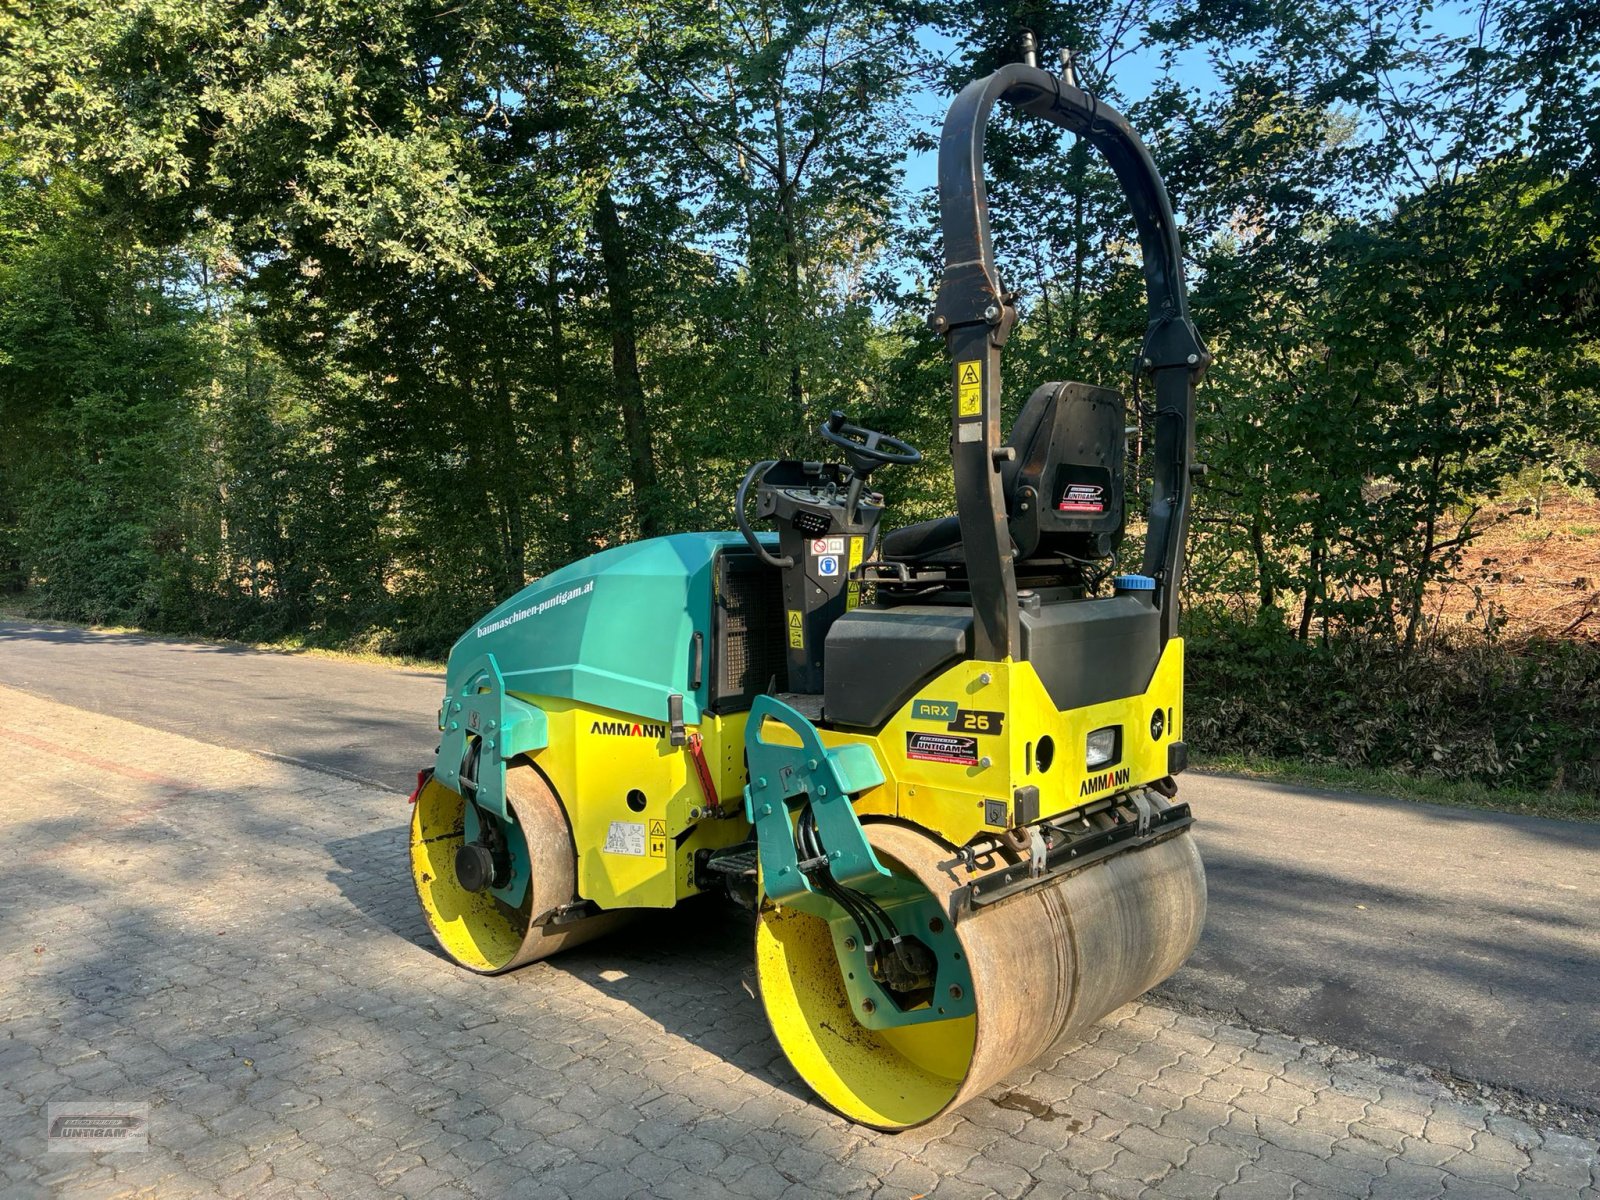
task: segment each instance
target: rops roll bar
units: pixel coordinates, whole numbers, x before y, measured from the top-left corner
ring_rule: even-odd
[[[1032,65],[1017,62],[967,86],[951,105],[944,123],[939,154],[939,187],[946,264],[931,323],[945,337],[952,370],[952,454],[958,515],[973,600],[976,658],[993,661],[1020,656],[1020,623],[1012,548],[1001,484],[1000,353],[1017,318],[1012,296],[1002,287],[994,261],[983,168],[985,131],[996,100],[1084,137],[1104,155],[1121,186],[1137,224],[1146,284],[1148,323],[1140,367],[1153,377],[1155,399],[1154,478],[1143,571],[1156,579],[1163,642],[1176,634],[1194,434],[1195,389],[1211,359],[1189,317],[1176,227],[1168,195],[1151,156],[1125,118],[1085,91]]]

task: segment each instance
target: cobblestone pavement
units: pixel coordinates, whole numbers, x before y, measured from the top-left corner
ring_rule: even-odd
[[[1600,1145],[1468,1103],[1394,1064],[1141,1003],[1117,1011],[1079,1045],[931,1126],[898,1136],[860,1130],[816,1105],[776,1051],[752,992],[748,925],[709,902],[644,919],[627,932],[499,980],[465,975],[435,954],[409,892],[403,798],[353,783],[0,689],[0,741],[12,780],[2,814],[6,856],[0,891],[0,1196],[595,1197],[1047,1197],[1086,1194],[1134,1197],[1600,1197]],[[148,1153],[46,1153],[44,1105],[67,1100],[148,1101],[151,1115]]]

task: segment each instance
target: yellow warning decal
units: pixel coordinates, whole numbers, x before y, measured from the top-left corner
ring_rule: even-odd
[[[666,830],[664,820],[657,819],[649,821],[648,853],[650,857],[661,858],[666,857]]]
[[[649,827],[649,835],[652,837],[666,837],[666,832],[664,820],[651,820]]]
[[[788,613],[788,622],[789,644],[791,648],[804,649],[803,617],[801,611],[791,610]]]
[[[861,564],[865,539],[852,537],[849,541],[848,566],[852,570]],[[859,580],[852,578],[847,587],[846,610],[856,608],[860,602],[861,584]]]
[[[968,360],[958,364],[957,374],[958,388],[958,413],[961,418],[980,416],[982,412],[982,381],[980,360]]]

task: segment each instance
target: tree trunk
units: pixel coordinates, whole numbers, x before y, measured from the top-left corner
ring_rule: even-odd
[[[1276,598],[1269,558],[1265,544],[1264,531],[1259,510],[1252,513],[1249,532],[1252,551],[1255,560],[1258,577],[1258,592],[1260,608],[1264,610],[1275,608]]]
[[[1422,612],[1426,587],[1432,575],[1439,512],[1438,489],[1440,458],[1436,452],[1432,462],[1432,473],[1422,548],[1415,564],[1406,599],[1405,630],[1401,657],[1409,657],[1415,648]]]
[[[1309,632],[1316,612],[1318,596],[1323,589],[1323,581],[1325,550],[1319,531],[1314,530],[1309,553],[1310,576],[1306,585],[1297,636],[1303,642],[1309,640]]]
[[[584,539],[575,530],[575,516],[580,510],[576,486],[575,446],[578,430],[574,412],[570,403],[566,386],[565,337],[559,294],[559,276],[553,262],[546,277],[546,310],[551,388],[555,418],[557,458],[561,478],[563,537],[565,544],[564,559],[569,560],[582,556]]]
[[[611,327],[612,367],[621,413],[640,536],[651,537],[661,532],[656,466],[638,352],[636,312],[629,254],[610,186],[601,189],[596,210],[596,228],[602,253]]]
[[[523,516],[524,491],[521,453],[516,432],[515,415],[509,389],[506,385],[503,371],[498,364],[494,371],[494,410],[497,438],[497,468],[494,482],[495,498],[502,510],[503,532],[502,564],[505,577],[506,595],[514,594],[526,584],[526,534]]]
[[[787,314],[793,331],[794,323],[803,311],[800,293],[800,259],[797,234],[789,193],[786,188],[781,199],[786,278],[789,308]],[[806,430],[805,398],[799,348],[792,332],[790,338],[789,399],[803,438]]]
[[[1076,357],[1081,351],[1085,281],[1084,263],[1086,255],[1085,211],[1088,164],[1088,147],[1081,137],[1076,139],[1069,153],[1069,159],[1073,191],[1074,262],[1073,267],[1073,284],[1068,353]]]
[[[795,206],[799,180],[791,178],[784,108],[780,94],[773,102],[777,185],[776,193],[779,227],[783,245],[786,292],[786,311],[783,315],[788,332],[786,339],[789,362],[788,391],[791,413],[799,443],[803,443],[807,430],[804,384],[800,350],[796,333],[801,315],[806,311],[801,302],[800,275],[801,259]]]

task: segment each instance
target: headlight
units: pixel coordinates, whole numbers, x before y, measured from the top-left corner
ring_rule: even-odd
[[[1086,745],[1086,767],[1093,768],[1113,761],[1117,758],[1120,726],[1113,726],[1096,730],[1088,734]]]

